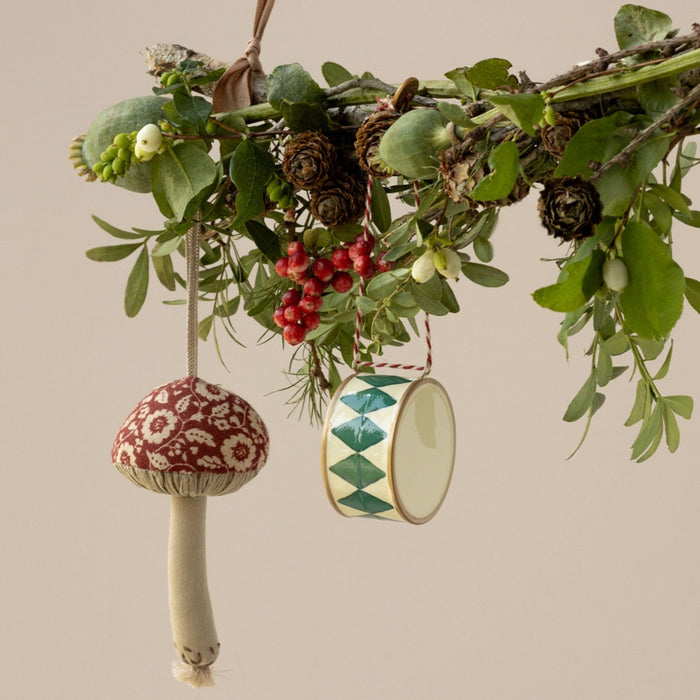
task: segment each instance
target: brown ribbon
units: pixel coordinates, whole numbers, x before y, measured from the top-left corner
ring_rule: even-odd
[[[230,111],[247,107],[252,103],[253,81],[255,74],[265,74],[259,59],[261,48],[261,41],[268,20],[274,5],[274,0],[257,0],[253,30],[253,36],[248,42],[243,56],[234,62],[227,70],[217,83],[213,97],[213,111],[217,113]]]

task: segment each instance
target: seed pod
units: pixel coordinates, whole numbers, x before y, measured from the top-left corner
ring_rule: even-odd
[[[602,269],[602,273],[603,279],[608,288],[617,292],[621,292],[627,285],[629,281],[629,272],[624,262],[619,258],[605,260]]]
[[[379,147],[379,157],[383,163],[409,178],[415,180],[435,177],[439,154],[451,145],[446,128],[448,121],[439,111],[430,109],[416,109],[402,115],[386,132],[381,139]]]
[[[432,278],[435,273],[436,268],[434,258],[434,252],[431,250],[428,251],[415,260],[412,266],[411,274],[414,280],[419,283],[426,282]]]

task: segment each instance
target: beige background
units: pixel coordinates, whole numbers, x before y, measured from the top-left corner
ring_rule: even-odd
[[[460,281],[461,315],[434,321],[435,375],[450,390],[459,424],[458,458],[452,488],[439,517],[424,527],[341,519],[326,502],[317,465],[321,431],[288,418],[279,393],[289,353],[275,344],[254,348],[258,330],[242,316],[237,325],[249,349],[224,345],[231,374],[220,366],[210,343],[202,349],[201,375],[241,393],[264,415],[274,443],[265,471],[241,493],[211,501],[209,521],[210,582],[221,641],[217,688],[201,696],[255,700],[475,698],[481,700],[692,700],[700,696],[699,418],[683,424],[681,449],[639,466],[627,460],[635,432],[622,426],[633,399],[633,386],[618,379],[579,456],[566,462],[582,427],[563,424],[561,414],[588,372],[581,342],[575,344],[569,365],[555,339],[560,318],[535,306],[530,291],[553,280],[554,267],[539,260],[558,252],[537,222],[534,196],[501,216],[494,262],[512,275],[507,287],[488,291]],[[111,242],[89,219],[92,212],[119,226],[156,227],[161,221],[151,198],[78,180],[66,160],[68,144],[100,110],[121,99],[150,92],[139,51],[155,41],[175,41],[228,60],[238,57],[250,35],[253,2],[157,3],[22,2],[3,12],[2,275],[3,333],[0,653],[3,697],[13,700],[187,699],[195,692],[174,682],[165,582],[168,500],[133,487],[110,467],[109,448],[120,421],[149,389],[183,375],[183,310],[160,305],[166,294],[154,285],[143,313],[135,320],[125,319],[121,301],[128,265],[90,263],[82,251]],[[279,2],[269,24],[262,54],[266,68],[298,60],[318,77],[326,59],[396,82],[407,76],[438,78],[447,70],[491,56],[505,56],[535,79],[545,79],[592,55],[598,45],[613,50],[615,1],[429,2],[378,0]],[[672,373],[663,385],[666,393],[698,393],[700,318],[688,308],[679,325]],[[678,227],[676,248],[688,274],[700,278],[699,233]],[[683,32],[700,18],[687,0],[659,0]],[[418,342],[405,355],[424,352]]]

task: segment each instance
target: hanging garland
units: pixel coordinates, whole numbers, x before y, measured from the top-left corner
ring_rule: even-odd
[[[671,363],[672,332],[686,303],[700,313],[700,280],[687,276],[673,256],[673,221],[700,228],[700,211],[693,210],[683,179],[699,161],[692,138],[700,131],[700,26],[681,36],[665,13],[625,4],[615,17],[618,52],[597,51],[596,58],[542,84],[512,73],[510,61],[494,58],[452,70],[440,81],[407,80],[400,86],[387,84],[368,73],[357,76],[335,63],[323,64],[324,89],[297,63],[279,66],[265,77],[259,64],[260,40],[267,16],[256,16],[255,32],[244,57],[230,67],[177,45],[157,45],[148,50],[149,72],[159,80],[152,94],[107,108],[71,146],[71,157],[80,176],[151,194],[165,219],[162,231],[122,230],[94,216],[100,228],[122,242],[86,251],[92,261],[115,261],[136,256],[124,293],[127,316],[136,316],[146,299],[150,270],[170,293],[187,286],[176,261],[185,256],[185,236],[195,223],[200,226],[199,293],[211,310],[199,321],[198,336],[204,340],[222,328],[235,339],[232,317],[241,311],[259,322],[266,338],[280,336],[292,349],[292,402],[318,420],[328,398],[341,383],[341,367],[375,357],[421,333],[420,312],[438,316],[460,311],[452,283],[461,278],[491,288],[506,284],[508,274],[491,265],[498,210],[535,193],[543,229],[563,243],[552,281],[532,294],[539,305],[564,314],[557,340],[568,350],[568,338],[584,331],[590,334],[590,376],[565,410],[564,421],[585,421],[584,437],[612,379],[637,372],[636,394],[626,426],[639,425],[631,456],[639,462],[653,455],[663,439],[672,453],[679,445],[678,416],[689,419],[694,405],[691,396],[664,396],[659,386]],[[371,231],[365,233],[361,223],[370,202]]]

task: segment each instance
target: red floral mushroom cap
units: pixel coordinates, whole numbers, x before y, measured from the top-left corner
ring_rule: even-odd
[[[185,496],[204,495],[217,495],[234,491],[255,476],[265,463],[269,449],[268,432],[258,413],[245,401],[238,396],[196,377],[186,377],[156,388],[137,405],[121,426],[112,447],[112,460],[117,469],[135,483],[158,492]]]

